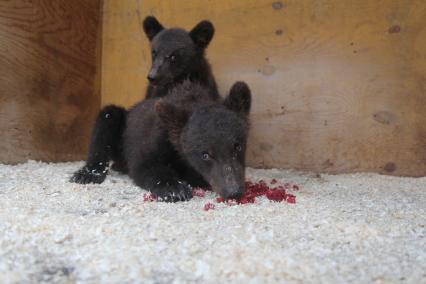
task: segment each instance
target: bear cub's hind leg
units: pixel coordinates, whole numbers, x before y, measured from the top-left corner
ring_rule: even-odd
[[[109,161],[112,159],[116,159],[122,156],[122,137],[125,126],[126,116],[126,109],[116,106],[111,105],[102,109],[98,115],[92,133],[88,156],[85,166],[74,173],[70,180],[72,182],[83,184],[94,183],[102,183],[105,179],[108,171]]]

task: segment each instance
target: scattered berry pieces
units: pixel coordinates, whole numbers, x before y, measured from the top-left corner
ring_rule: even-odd
[[[256,197],[262,196],[266,196],[269,200],[277,202],[287,201],[289,203],[295,203],[297,198],[293,195],[285,193],[286,191],[291,189],[295,190],[299,190],[299,186],[288,183],[271,188],[268,186],[264,180],[260,180],[256,183],[248,181],[245,184],[245,191],[243,195],[239,201],[233,200],[226,200],[221,197],[216,198],[216,203],[225,203],[230,206],[238,204],[246,204],[255,202]],[[269,184],[276,184],[277,180],[273,178]]]
[[[207,211],[215,209],[215,205],[209,202],[210,203],[206,203],[204,206],[204,211]]]
[[[243,195],[240,200],[233,200],[235,199],[226,200],[221,197],[217,197],[216,200],[217,203],[223,203],[229,206],[234,206],[234,205],[255,203],[256,197],[265,196],[269,200],[276,202],[280,202],[285,201],[292,204],[296,203],[296,196],[287,193],[286,190],[292,190],[296,191],[299,190],[299,185],[287,183],[279,185],[277,180],[274,178],[268,183],[271,185],[277,185],[274,187],[269,187],[267,183],[263,180],[258,180],[260,181],[254,183],[250,181],[245,181],[245,191]],[[211,188],[206,188],[194,187],[192,190],[192,195],[198,197],[205,197],[205,190],[211,190]],[[143,196],[144,202],[154,202],[158,200],[157,195],[150,193],[145,193]],[[215,205],[209,202],[204,205],[204,211],[207,211],[215,209]]]

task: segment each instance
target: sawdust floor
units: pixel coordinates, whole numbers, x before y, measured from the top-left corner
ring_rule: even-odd
[[[275,203],[261,197],[255,204],[235,206],[215,203],[214,194],[209,192],[203,197],[196,197],[188,202],[173,204],[143,201],[144,191],[133,185],[128,177],[113,172],[103,184],[86,186],[68,183],[69,176],[83,163],[46,164],[31,161],[17,166],[0,165],[0,283],[226,283],[372,283],[426,283],[426,178],[400,178],[370,174],[340,175],[316,175],[289,171],[248,169],[248,179],[252,181],[278,179],[281,183],[289,182],[298,184],[301,190],[294,192],[297,204]],[[216,208],[207,212],[202,209],[208,201],[216,204]]]

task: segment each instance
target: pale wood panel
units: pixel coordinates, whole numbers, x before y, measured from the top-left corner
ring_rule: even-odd
[[[224,0],[210,1],[186,0],[182,1],[126,0],[120,1],[106,0],[103,26],[102,104],[115,103],[129,106],[143,97],[146,84],[145,77],[150,66],[149,47],[140,26],[141,20],[147,15],[155,14],[165,26],[181,26],[188,29],[204,18],[211,20],[216,28],[216,34],[207,52],[221,91],[225,93],[235,80],[245,80],[251,86],[254,96],[250,142],[248,161],[251,166],[292,168],[328,172],[372,171],[400,175],[425,175],[426,168],[426,2],[422,0],[342,1],[337,0],[321,1],[310,0],[298,1],[278,1],[252,0],[228,1]]]
[[[100,0],[59,0],[53,1],[47,0],[29,1],[14,0],[10,1],[0,1],[0,127],[0,163],[16,163],[31,159],[50,161],[59,161],[80,159],[85,156],[94,117],[100,106],[100,94],[94,89],[96,64],[96,42],[100,12]]]

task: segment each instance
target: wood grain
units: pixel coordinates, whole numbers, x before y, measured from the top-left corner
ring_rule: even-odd
[[[60,161],[80,159],[85,156],[93,118],[100,106],[100,93],[95,91],[96,51],[96,42],[101,13],[99,0],[57,0],[53,1],[45,0],[26,1],[22,0],[13,0],[9,1],[0,1],[0,93],[0,131],[2,135],[0,142],[0,163],[16,163],[31,159],[49,161]]]
[[[421,0],[340,1],[336,0],[268,1],[264,0],[216,1],[185,0],[181,1],[127,0],[104,0],[102,79],[102,104],[116,103],[128,106],[142,98],[146,85],[145,77],[150,65],[149,46],[139,24],[146,15],[156,15],[165,26],[180,26],[189,29],[202,19],[210,19],[216,27],[216,34],[207,53],[223,95],[235,80],[245,80],[251,86],[254,96],[251,133],[248,154],[249,165],[257,167],[271,167],[290,168],[334,173],[368,171],[397,175],[422,176],[426,173],[426,2]]]

